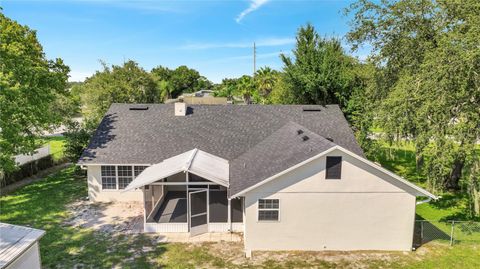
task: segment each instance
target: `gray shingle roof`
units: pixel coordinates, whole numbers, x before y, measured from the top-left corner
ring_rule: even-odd
[[[335,146],[335,144],[321,136],[293,122],[289,122],[249,150],[234,160],[230,164],[230,181],[229,192],[230,196],[238,193],[245,189],[254,185],[293,166],[311,158]]]
[[[228,160],[232,163],[230,174],[231,184],[237,184],[232,181],[240,171],[242,166],[233,166],[245,156],[256,156],[260,153],[282,161],[270,169],[276,171],[282,168],[287,169],[292,163],[306,159],[312,152],[303,152],[304,146],[317,142],[324,146],[325,138],[331,138],[335,143],[363,157],[363,152],[357,143],[351,130],[341,111],[337,105],[317,106],[309,106],[321,111],[303,111],[304,105],[189,105],[189,114],[185,116],[174,116],[174,104],[146,104],[149,110],[129,110],[130,107],[139,105],[123,104],[113,104],[107,112],[91,142],[80,158],[79,164],[154,164],[192,149],[196,148]],[[310,140],[298,147],[293,141],[289,144],[288,139],[292,130],[300,127],[309,133]],[[256,175],[260,178],[266,175],[264,167],[251,163],[247,169],[252,178]],[[282,152],[272,152],[267,149],[282,147]],[[321,150],[322,146],[312,147],[316,150]],[[280,139],[273,139],[278,135]]]

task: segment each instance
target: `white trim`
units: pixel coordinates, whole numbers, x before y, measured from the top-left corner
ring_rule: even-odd
[[[293,170],[306,164],[323,156],[336,149],[333,147],[315,156],[308,159],[282,171],[279,173],[263,180],[247,188],[236,194],[231,196],[231,198],[235,198],[241,196],[246,193],[254,189],[271,181]]]
[[[278,198],[260,198],[258,199],[257,200],[257,223],[275,223],[280,222],[280,199]],[[278,219],[276,220],[259,220],[259,212],[261,211],[278,211]],[[268,208],[260,209],[259,206],[259,201],[262,200],[278,200],[278,208]]]
[[[190,169],[192,162],[196,155],[198,151],[198,149],[196,148],[194,148],[192,154],[188,160],[187,161],[185,165],[184,170],[187,171]]]
[[[380,166],[340,146],[337,145],[315,156],[284,170],[277,174],[263,180],[252,186],[247,188],[240,192],[236,194],[231,196],[231,198],[239,197],[252,190],[273,180],[291,171],[315,160],[322,157],[331,152],[335,150],[339,150],[356,159],[388,175],[410,187],[426,196],[436,200],[438,197],[432,194],[426,190],[410,182]]]
[[[154,182],[146,185],[156,185],[169,186],[188,185],[219,185],[219,184],[212,182]]]
[[[394,178],[408,186],[414,189],[428,197],[429,197],[435,200],[439,198],[426,190],[412,183],[405,179],[386,169],[350,151],[342,147],[337,145],[336,147],[340,150],[344,152],[358,160],[361,161],[366,164]]]

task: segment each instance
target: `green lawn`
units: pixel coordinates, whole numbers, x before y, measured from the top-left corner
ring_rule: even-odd
[[[56,268],[60,265],[64,268],[72,268],[77,264],[82,264],[87,268],[110,268],[116,266],[123,268],[145,268],[154,267],[177,268],[196,268],[200,267],[229,268],[361,268],[480,268],[480,245],[461,244],[450,247],[446,244],[432,243],[425,245],[415,252],[277,252],[254,255],[253,259],[242,258],[242,246],[238,243],[208,243],[202,244],[158,243],[154,236],[140,235],[124,235],[110,236],[87,229],[71,227],[63,223],[69,216],[65,205],[87,196],[86,182],[84,177],[75,175],[73,167],[69,167],[45,179],[24,187],[9,195],[0,197],[0,221],[4,222],[30,226],[48,231],[41,240],[41,248],[42,262],[45,268]],[[430,215],[440,217],[444,215],[442,211],[435,213],[432,206]]]
[[[53,157],[54,160],[57,161],[62,159],[64,155],[64,153],[65,137],[61,136],[56,136],[52,137],[47,137],[41,138],[40,143],[45,144],[49,144],[50,146],[50,152]]]

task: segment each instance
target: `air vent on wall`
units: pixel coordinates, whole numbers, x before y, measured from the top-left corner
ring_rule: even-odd
[[[130,110],[148,110],[148,106],[133,106],[128,109]]]

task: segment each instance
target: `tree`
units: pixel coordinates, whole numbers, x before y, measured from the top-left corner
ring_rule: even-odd
[[[158,82],[164,81],[168,82],[170,88],[169,98],[176,98],[183,93],[188,93],[197,91],[202,90],[208,90],[213,87],[212,83],[207,79],[199,74],[199,72],[186,66],[182,65],[173,70],[167,68],[162,66],[159,66],[151,70],[151,73],[154,79]]]
[[[268,67],[261,67],[255,74],[255,84],[259,94],[263,100],[265,100],[271,92],[275,86],[275,85],[278,80],[278,72]]]
[[[103,64],[103,71],[98,71],[91,77],[87,78],[83,85],[83,89],[81,95],[84,106],[84,113],[88,119],[98,123],[112,103],[156,103],[160,102],[160,95],[155,82],[151,75],[142,68],[135,62],[130,60],[126,62],[121,66],[113,65],[111,68]]]
[[[295,98],[296,103],[305,104],[321,104],[338,103],[341,107],[345,106],[351,93],[352,84],[354,79],[350,70],[354,62],[354,59],[346,55],[343,50],[339,40],[335,39],[331,39],[321,38],[311,24],[307,24],[305,27],[301,27],[297,33],[295,49],[293,51],[293,59],[283,54],[280,56],[284,64],[285,80],[285,85]]]
[[[457,190],[461,188],[461,178],[470,183],[474,181],[474,162],[478,162],[474,146],[480,138],[480,109],[480,51],[477,44],[480,39],[480,3],[474,0],[460,1],[426,1],[418,0],[384,1],[377,4],[366,0],[362,0],[353,4],[347,12],[354,13],[353,28],[347,36],[355,47],[364,44],[370,44],[373,49],[371,58],[376,67],[375,79],[377,91],[368,96],[375,108],[374,116],[391,141],[410,140],[415,144],[418,163],[426,173],[430,188],[434,190]],[[424,156],[436,156],[433,158],[424,158]],[[469,186],[479,186],[474,183]]]
[[[64,135],[66,139],[64,147],[65,157],[72,162],[77,162],[81,155],[84,149],[87,147],[91,137],[95,131],[97,124],[87,119],[81,123],[74,121],[70,121],[66,123],[66,131]]]
[[[237,88],[238,80],[240,79],[232,78],[224,78],[221,83],[214,86],[214,96],[219,97],[227,97],[228,99],[232,99],[235,94]]]
[[[256,90],[254,82],[251,76],[245,75],[241,77],[236,85],[236,91],[237,95],[242,96],[245,103],[246,104],[251,104],[252,102],[252,97],[254,97],[256,92]]]
[[[0,12],[0,121],[0,172],[10,172],[16,168],[12,157],[18,154],[29,153],[37,148],[37,138],[42,132],[59,124],[68,116],[62,108],[66,107],[68,98],[63,98],[69,94],[66,90],[69,69],[61,59],[51,60],[46,59],[41,45],[37,39],[36,32],[28,27],[19,24],[15,21],[10,19]]]

